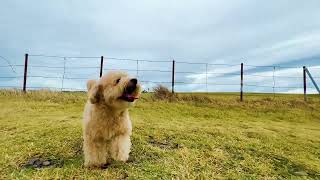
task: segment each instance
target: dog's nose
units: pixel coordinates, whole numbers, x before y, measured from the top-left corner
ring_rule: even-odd
[[[129,81],[135,85],[137,84],[137,79],[135,78],[134,78]]]
[[[133,93],[137,86],[137,79],[133,78],[134,79],[130,79],[130,80],[126,88],[125,87],[125,92],[130,94]]]

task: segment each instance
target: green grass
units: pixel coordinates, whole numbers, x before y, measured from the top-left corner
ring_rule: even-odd
[[[178,99],[172,102],[153,100],[150,94],[145,94],[131,111],[133,126],[131,161],[127,163],[114,162],[105,170],[90,170],[83,167],[81,122],[83,107],[87,96],[83,93],[67,93],[31,92],[24,94],[17,92],[0,91],[0,179],[51,179],[55,178],[68,179],[74,178],[79,179],[116,179],[120,178],[139,179],[209,179],[216,178],[249,179],[320,179],[320,96],[312,96],[306,104],[301,95],[266,95],[252,94],[245,96],[245,102],[241,103],[235,94],[195,94],[191,96],[187,94],[180,95]],[[24,166],[26,162],[35,157],[53,161],[53,166],[38,169]]]

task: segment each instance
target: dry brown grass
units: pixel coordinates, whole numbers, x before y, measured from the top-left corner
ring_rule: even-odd
[[[162,85],[160,85],[156,86],[153,90],[154,90],[153,97],[154,99],[159,100],[167,100],[172,101],[174,98],[174,94],[170,92],[170,90],[166,87]]]
[[[154,88],[153,98],[151,99],[156,100],[163,100],[173,102],[185,102],[204,103],[214,103],[217,101],[213,98],[211,98],[207,96],[198,94],[177,94],[179,93],[173,94],[167,87],[160,85],[159,85]]]
[[[187,102],[204,103],[217,103],[217,100],[213,98],[208,97],[208,96],[192,94],[180,94],[176,95],[176,100],[181,101]]]

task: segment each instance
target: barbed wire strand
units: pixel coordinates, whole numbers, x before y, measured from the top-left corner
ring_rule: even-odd
[[[11,68],[12,72],[13,71],[16,75],[17,73],[11,64],[10,61],[2,56],[0,56],[0,58],[4,60]]]
[[[63,58],[74,59],[98,59],[102,57],[100,56],[62,56],[56,55],[38,54],[29,54],[29,56],[38,57],[60,58],[63,59]],[[105,59],[114,60],[120,60],[133,61],[137,61],[137,59],[125,58],[120,58],[103,56],[107,58]],[[207,63],[208,65],[225,66],[238,66],[241,64],[236,64],[218,63]],[[165,60],[143,59],[139,59],[139,61],[152,62],[173,62],[169,60]],[[261,67],[272,68],[275,66],[273,65],[256,65],[246,64],[243,66],[254,67]],[[201,62],[197,63],[184,61],[176,61],[176,63],[195,64],[206,64],[206,62]],[[282,66],[278,65],[275,67],[280,68],[300,68],[302,67],[286,66]],[[320,70],[320,67],[313,67],[315,68],[319,68]]]
[[[81,57],[71,56],[55,56],[39,54],[37,55],[28,55],[31,56],[45,57],[56,58],[62,58],[64,62],[64,67],[51,66],[35,65],[30,65],[30,67],[53,68],[63,68],[63,73],[62,77],[39,76],[31,75],[27,77],[53,78],[57,78],[62,79],[62,82],[60,90],[62,91],[66,89],[73,89],[71,88],[64,88],[64,79],[87,79],[89,78],[73,77],[66,77],[66,69],[70,68],[75,69],[81,69],[86,68],[84,69],[95,68],[101,68],[99,67],[79,67],[81,66],[67,67],[66,64],[67,58],[70,59],[83,58],[81,59],[88,58],[99,58],[101,57],[86,56]],[[273,68],[272,76],[268,76],[255,74],[245,74],[245,76],[254,77],[272,78],[273,82],[272,86],[261,85],[255,84],[249,84],[247,83],[243,85],[250,87],[271,88],[273,89],[273,94],[275,97],[275,89],[280,88],[288,88],[301,89],[301,87],[288,86],[286,87],[276,87],[276,78],[302,78],[295,76],[276,76],[275,74],[276,68],[291,68],[300,69],[301,67],[277,66],[260,66],[247,64],[244,66],[260,68],[262,67],[269,68]],[[198,64],[202,65],[205,64],[206,67],[205,72],[205,78],[206,76],[205,82],[184,82],[182,81],[174,83],[178,85],[193,84],[206,84],[206,90],[208,93],[208,85],[220,85],[224,86],[228,85],[237,86],[240,84],[214,83],[208,82],[208,74],[219,75],[219,77],[226,76],[234,76],[239,74],[237,73],[226,73],[208,72],[208,66],[237,66],[240,64],[220,64],[202,63],[197,63],[181,61],[176,61],[176,63],[181,63],[195,65],[193,64]],[[136,71],[137,78],[139,76],[139,72],[165,72],[170,73],[173,71],[163,70],[157,70],[139,69],[139,61],[150,62],[173,62],[171,61],[147,60],[128,59],[120,58],[108,58],[106,59],[117,60],[132,61],[136,61],[136,66],[137,64],[136,70],[132,69],[121,69],[123,70],[132,71]],[[175,73],[180,74],[186,73],[203,75],[203,72],[196,72],[178,71]],[[141,82],[150,83],[154,83],[169,84],[172,82],[150,81],[139,81]],[[7,66],[0,66],[1,67],[9,67],[13,68],[15,66],[25,66],[23,65],[11,65],[9,61]],[[2,79],[7,79],[20,78],[23,76],[16,76],[12,77],[0,77]],[[310,67],[317,70],[320,67]],[[120,70],[118,69],[104,69],[107,70]],[[38,88],[36,87],[27,87],[30,88]],[[1,55],[0,58],[5,59]],[[320,77],[313,77],[316,78],[320,78]]]

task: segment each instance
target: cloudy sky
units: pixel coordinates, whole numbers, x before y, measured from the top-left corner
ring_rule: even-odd
[[[295,0],[271,0],[267,1],[239,0],[222,1],[214,0],[173,1],[169,0],[109,1],[81,1],[69,0],[41,1],[5,0],[1,3],[0,11],[0,87],[17,87],[21,89],[23,70],[24,54],[37,55],[53,55],[61,57],[49,57],[29,56],[29,76],[27,86],[31,88],[51,87],[69,89],[81,89],[85,87],[85,79],[98,78],[99,72],[100,55],[105,57],[105,72],[111,69],[122,69],[139,78],[146,89],[151,89],[154,84],[162,83],[170,87],[172,59],[176,60],[176,91],[239,91],[240,69],[240,63],[244,62],[246,91],[255,92],[282,92],[297,93],[302,92],[302,66],[306,65],[320,85],[320,0],[301,1]],[[316,92],[308,79],[309,94]],[[69,57],[98,57],[96,58],[67,58]],[[134,60],[150,60],[138,62]],[[118,59],[132,59],[127,61]],[[194,64],[182,63],[189,62]]]

